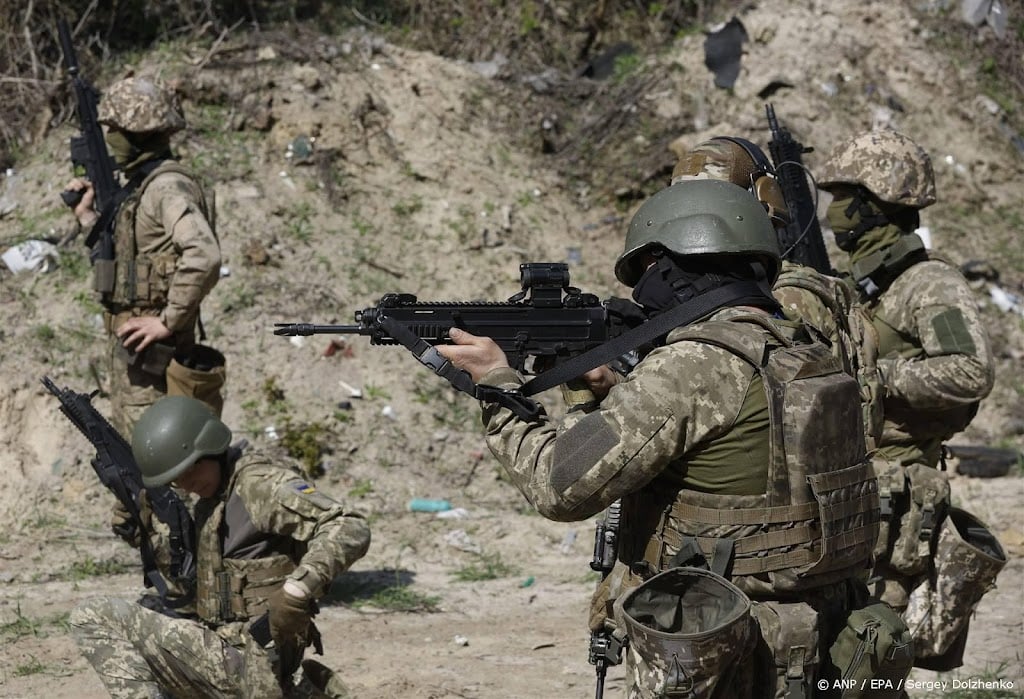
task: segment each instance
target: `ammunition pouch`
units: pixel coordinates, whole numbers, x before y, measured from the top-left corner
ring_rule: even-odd
[[[167,394],[191,397],[205,403],[219,418],[223,408],[223,398],[221,390],[226,380],[226,360],[222,353],[211,347],[195,343],[186,353],[175,354],[166,368]]]
[[[879,560],[897,573],[910,576],[924,573],[928,569],[938,532],[950,502],[950,488],[946,474],[923,464],[911,464],[902,468],[905,480],[905,487],[901,492],[891,487],[891,514],[888,521],[887,540],[876,543],[876,554]],[[898,475],[888,481],[898,483],[900,479]]]
[[[710,571],[691,567],[676,567],[656,575],[617,599],[614,606],[616,620],[629,639],[629,653],[636,656],[648,668],[646,686],[640,688],[641,696],[700,698],[748,696],[753,678],[746,661],[753,651],[756,637],[749,598],[728,580]]]
[[[879,601],[849,613],[845,623],[829,650],[830,666],[829,686],[836,690],[831,696],[847,699],[898,699],[903,696],[903,682],[912,670],[914,654],[913,639],[905,622],[891,606]],[[874,684],[870,680],[880,680]]]
[[[760,647],[762,654],[769,653],[771,658],[760,658],[760,665],[767,666],[765,671],[769,673],[774,669],[774,677],[758,677],[758,685],[769,685],[774,679],[775,687],[774,696],[789,699],[809,699],[814,696],[819,662],[819,613],[811,606],[802,602],[788,602],[768,601],[753,603],[752,614],[757,623],[764,645]]]
[[[98,258],[93,261],[93,281],[92,286],[93,290],[105,296],[109,295],[113,292],[116,282],[116,273],[115,260],[101,259]]]
[[[910,593],[907,610],[904,615],[915,639],[917,659],[915,666],[938,671],[949,671],[961,665],[969,620],[984,594],[994,586],[997,575],[1006,564],[1007,557],[1001,544],[984,523],[971,514],[959,508],[950,508],[939,534],[934,564],[934,573]]]

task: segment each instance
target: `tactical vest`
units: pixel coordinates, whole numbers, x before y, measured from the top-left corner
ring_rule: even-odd
[[[855,290],[841,280],[823,275],[808,267],[785,265],[773,288],[794,287],[810,292],[823,303],[828,310],[836,329],[836,337],[829,338],[833,345],[833,353],[843,364],[843,368],[858,381],[867,448],[869,452],[876,448],[883,431],[884,417],[882,404],[883,390],[876,364],[879,353],[879,340],[878,333],[864,309],[858,304]]]
[[[865,571],[878,532],[878,492],[870,461],[866,458],[858,386],[822,343],[798,344],[767,318],[751,315],[724,321],[711,321],[685,330],[671,341],[697,341],[721,347],[749,363],[763,379],[769,408],[770,451],[766,493],[757,497],[703,493],[672,486],[661,477],[623,501],[624,528],[629,512],[630,526],[649,530],[643,558],[655,570],[665,570],[681,547],[694,542],[716,568],[715,554],[730,558],[729,578],[750,596],[775,595],[822,587]],[[636,521],[658,501],[663,505],[646,524]],[[684,471],[691,457],[669,466],[668,471]]]
[[[196,613],[206,622],[216,624],[233,621],[244,621],[258,616],[266,612],[269,597],[297,567],[297,561],[290,556],[282,554],[252,559],[224,558],[222,530],[227,499],[234,492],[235,484],[245,469],[270,463],[265,456],[254,452],[244,455],[237,461],[225,492],[225,499],[202,499],[197,503],[195,513],[197,532],[197,572]]]
[[[202,213],[213,228],[213,208],[204,188],[197,181],[194,174],[174,160],[165,160],[145,177],[142,181],[120,206],[115,220],[114,231],[115,264],[113,290],[101,295],[101,301],[110,312],[117,313],[129,309],[146,309],[161,308],[167,304],[167,296],[179,257],[170,240],[169,230],[166,239],[155,252],[140,253],[138,249],[137,226],[137,211],[144,192],[154,179],[166,173],[175,173],[189,178],[195,184],[195,193]]]

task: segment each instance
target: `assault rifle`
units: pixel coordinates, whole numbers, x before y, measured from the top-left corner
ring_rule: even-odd
[[[61,411],[90,442],[97,451],[92,465],[103,485],[110,490],[130,515],[131,521],[116,532],[128,541],[138,535],[144,575],[144,585],[154,587],[167,607],[176,608],[190,602],[194,591],[196,574],[194,521],[184,503],[170,487],[163,486],[144,488],[141,473],[127,442],[94,407],[91,402],[92,395],[59,388],[47,377],[43,377],[42,382],[49,392],[59,399]],[[168,526],[170,555],[169,578],[186,591],[185,597],[173,601],[167,599],[167,585],[159,570],[139,508],[139,494],[145,488],[146,499],[154,515]]]
[[[626,330],[641,324],[645,319],[638,306],[622,299],[599,300],[597,296],[570,286],[567,263],[525,263],[520,266],[521,291],[504,302],[422,302],[410,293],[390,293],[383,296],[377,306],[355,312],[356,325],[319,325],[300,323],[276,323],[275,335],[353,334],[369,336],[372,345],[404,345],[424,364],[463,391],[482,400],[499,402],[525,420],[535,419],[541,408],[527,397],[575,378],[597,365],[609,362],[623,374],[637,362],[637,345],[613,350],[608,358],[591,359],[580,365],[573,360],[621,335]],[[506,355],[511,366],[523,372],[554,366],[522,387],[515,392],[474,384],[467,373],[452,366],[433,346],[451,343],[447,332],[453,327],[493,339]]]
[[[765,104],[771,137],[769,150],[790,216],[789,223],[783,228],[777,229],[783,258],[815,269],[825,274],[833,274],[817,216],[816,199],[811,193],[802,161],[802,154],[813,151],[794,139],[788,129],[779,125],[772,104]]]
[[[598,522],[595,533],[594,552],[590,565],[591,569],[601,574],[602,581],[612,570],[616,561],[621,505],[621,501],[617,500],[610,505],[603,520]],[[610,665],[618,665],[621,661],[621,654],[625,641],[616,636],[605,627],[591,633],[589,649],[589,663],[595,665],[596,679],[595,699],[602,699],[607,669]]]
[[[93,186],[95,194],[95,209],[100,212],[100,217],[87,236],[85,243],[92,251],[91,260],[114,260],[112,224],[118,203],[117,196],[120,189],[115,174],[116,166],[107,149],[102,129],[99,123],[97,108],[99,93],[90,83],[80,76],[78,63],[67,22],[63,18],[58,21],[58,33],[64,59],[75,95],[80,135],[70,138],[70,156],[77,175],[83,172]],[[82,195],[80,191],[66,190],[60,194],[66,205],[74,207],[81,201]]]

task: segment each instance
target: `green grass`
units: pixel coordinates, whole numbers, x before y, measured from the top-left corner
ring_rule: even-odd
[[[405,612],[434,612],[439,611],[440,598],[436,596],[425,595],[414,590],[409,586],[400,584],[383,588],[364,600],[358,600],[352,604],[356,608],[368,606],[390,611]]]
[[[20,677],[43,673],[46,669],[46,666],[33,656],[29,656],[32,658],[29,662],[16,666],[12,674],[16,677]]]
[[[476,561],[455,571],[452,575],[456,580],[463,582],[471,582],[489,580],[512,576],[518,574],[518,569],[502,561],[500,554],[496,553],[492,554],[484,553],[477,555]]]
[[[89,578],[120,574],[131,570],[131,566],[115,560],[105,560],[88,559],[77,561],[55,575],[55,580],[78,582]]]

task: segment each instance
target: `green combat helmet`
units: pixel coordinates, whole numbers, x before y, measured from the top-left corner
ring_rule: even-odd
[[[169,135],[185,128],[186,124],[179,98],[173,91],[149,79],[140,77],[129,77],[114,83],[104,93],[98,109],[98,121],[102,124],[125,131],[135,133],[165,133]]]
[[[920,209],[927,207],[936,201],[935,179],[931,159],[924,149],[908,137],[890,129],[864,133],[836,146],[829,157],[818,179],[818,187],[828,190],[838,185],[860,185],[870,191],[872,195],[882,202]]]
[[[184,396],[168,396],[157,401],[142,414],[134,429],[132,437],[132,451],[141,472],[144,485],[149,487],[166,485],[180,476],[202,457],[220,454],[227,450],[232,436],[228,427],[212,414],[208,407],[200,401]]]
[[[625,248],[615,265],[616,278],[632,288],[644,273],[640,261],[642,251],[660,246],[677,255],[728,255],[759,258],[766,266],[770,282],[774,282],[779,272],[781,256],[774,228],[764,207],[745,189],[732,183],[709,179],[699,179],[675,184],[658,192],[643,203],[631,220],[625,241]]]

